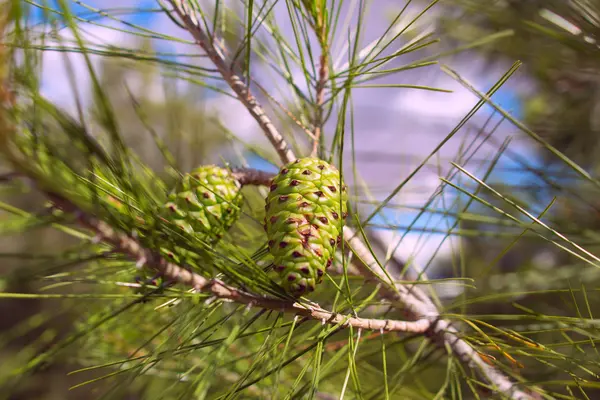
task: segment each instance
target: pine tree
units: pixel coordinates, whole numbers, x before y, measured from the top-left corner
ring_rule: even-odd
[[[361,90],[442,90],[398,82],[396,78],[408,69],[433,67],[431,52],[405,66],[402,56],[434,44],[428,36],[406,31],[430,9],[406,19],[402,7],[374,41],[366,44],[361,36],[369,9],[365,1],[350,7],[336,0],[290,1],[276,5],[272,1],[244,3],[242,13],[231,13],[225,2],[162,1],[156,10],[194,39],[186,43],[204,56],[197,63],[161,56],[146,42],[135,49],[97,44],[85,35],[84,23],[67,2],[57,2],[55,12],[45,11],[40,25],[59,36],[65,26],[72,38],[60,51],[110,58],[98,72],[91,61],[86,63],[91,80],[92,106],[69,113],[46,99],[40,90],[39,55],[57,49],[37,37],[28,17],[39,6],[14,0],[6,4],[1,61],[0,147],[7,169],[6,188],[32,191],[1,203],[6,217],[0,225],[4,233],[34,241],[37,228],[71,239],[31,254],[18,247],[6,257],[34,260],[29,277],[34,293],[23,293],[18,286],[2,291],[2,300],[16,298],[38,299],[40,305],[59,300],[60,307],[44,311],[3,333],[4,344],[38,326],[42,328],[2,372],[3,392],[10,396],[23,389],[51,365],[70,364],[77,391],[89,389],[85,397],[163,399],[297,398],[422,399],[451,398],[593,398],[598,367],[595,347],[597,324],[592,313],[598,297],[589,287],[556,280],[527,294],[528,298],[542,297],[521,305],[522,292],[489,284],[488,266],[467,246],[449,279],[432,279],[407,261],[403,266],[420,274],[389,273],[389,263],[376,255],[366,232],[381,212],[394,209],[396,194],[436,155],[437,149],[365,216],[360,208],[372,188],[362,184],[356,158],[353,100]],[[600,262],[578,235],[574,238],[561,226],[547,225],[536,203],[508,194],[503,186],[486,184],[508,146],[504,144],[476,170],[467,162],[480,152],[473,143],[463,146],[442,178],[439,190],[421,212],[452,214],[461,226],[442,231],[444,235],[463,234],[464,225],[478,235],[501,233],[501,226],[511,226],[511,242],[485,248],[498,257],[523,236],[532,234],[576,262],[581,274],[595,271]],[[300,238],[283,235],[273,222],[264,233],[262,221],[291,216],[321,231],[316,244],[322,256],[311,258],[308,274],[313,278],[323,271],[322,281],[312,292],[282,284],[277,268],[283,258],[269,247]],[[185,90],[233,97],[253,119],[266,141],[248,145],[219,118],[202,112],[191,94],[156,102],[148,90],[158,75],[172,76],[170,89],[184,81]],[[198,166],[214,163],[231,180],[234,196],[219,195],[223,205],[239,208],[240,219],[213,230],[216,220],[195,224],[211,211],[215,181],[196,179],[208,191],[199,193],[189,178]],[[271,172],[248,168],[244,156],[253,152],[285,169],[300,159],[297,184]],[[465,83],[458,72],[442,67],[482,99],[447,138],[451,138],[516,70],[516,63],[486,95]],[[277,184],[282,182],[320,206],[323,215],[301,213]],[[591,187],[599,183],[542,138],[540,142]],[[184,39],[142,29],[127,20],[127,33],[180,44]],[[307,192],[312,161],[318,159],[315,167],[331,165],[314,186],[324,193]],[[450,283],[463,291],[452,301],[440,301],[435,289]],[[72,324],[55,338],[53,320],[68,311]],[[177,196],[177,210],[193,203],[176,221],[162,213]],[[123,20],[123,9],[89,9],[85,12]],[[294,259],[284,268],[286,277],[304,270]],[[340,228],[318,226],[314,216],[338,221]],[[560,296],[565,302],[539,309],[548,296]],[[134,66],[139,66],[137,88],[126,79]],[[447,192],[460,193],[454,204],[443,203]],[[286,206],[270,212],[268,202],[282,201]],[[282,25],[291,25],[292,38],[282,35]],[[504,115],[526,133],[534,133],[508,115]],[[284,100],[275,83],[285,84]],[[293,76],[299,70],[306,89]],[[479,136],[490,136],[486,125]],[[207,193],[206,202],[193,198]]]

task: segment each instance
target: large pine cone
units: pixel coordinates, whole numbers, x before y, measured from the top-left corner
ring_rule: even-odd
[[[326,269],[332,264],[335,250],[341,239],[341,230],[347,214],[347,189],[341,180],[339,171],[333,166],[317,158],[302,158],[284,167],[273,180],[266,201],[266,213],[265,224],[270,252],[274,257],[274,266],[281,278],[284,289],[293,296],[299,296],[306,292],[313,292],[317,284],[321,283]]]

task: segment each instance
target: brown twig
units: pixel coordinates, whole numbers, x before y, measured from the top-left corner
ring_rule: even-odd
[[[412,285],[397,285],[382,288],[383,295],[394,304],[403,305],[413,317],[426,318],[430,321],[431,325],[430,335],[433,341],[440,343],[441,345],[448,344],[456,356],[465,364],[479,372],[480,376],[490,383],[496,390],[512,399],[520,400],[531,399],[531,395],[521,390],[510,379],[494,366],[487,363],[473,347],[460,337],[460,333],[448,320],[442,319],[436,306],[421,289]],[[344,237],[346,242],[355,254],[363,260],[363,264],[357,264],[358,268],[364,277],[376,277],[385,282],[389,281],[382,270],[380,270],[377,263],[364,243],[355,235],[354,230],[344,228]]]
[[[424,319],[416,321],[383,320],[352,317],[325,310],[316,304],[309,305],[257,296],[226,284],[218,279],[208,279],[198,274],[168,261],[159,254],[143,247],[135,238],[114,229],[108,224],[82,211],[67,200],[52,193],[47,193],[57,207],[65,211],[76,215],[80,224],[96,233],[96,239],[113,246],[115,250],[128,256],[147,268],[153,269],[168,281],[175,282],[194,288],[198,292],[210,293],[217,298],[267,309],[290,313],[332,325],[339,325],[343,327],[353,327],[371,330],[422,333],[429,329],[429,322]]]
[[[325,90],[328,78],[329,78],[329,48],[327,38],[327,22],[322,13],[320,7],[317,7],[317,15],[315,15],[315,24],[314,29],[318,35],[321,51],[319,73],[316,86],[316,96],[314,130],[314,138],[311,156],[313,157],[317,156],[323,127],[323,106],[325,98]]]
[[[189,13],[189,8],[185,0],[168,0],[174,7],[177,14],[193,37],[196,42],[206,53],[206,54],[216,67],[222,76],[260,126],[275,149],[281,159],[295,161],[296,158],[293,152],[283,137],[276,128],[256,99],[250,92],[248,88],[241,78],[230,69],[218,50],[211,44],[211,40],[201,27],[195,15]]]
[[[253,78],[252,81],[261,91],[266,96],[276,105],[299,127],[313,140],[315,140],[315,135],[290,111],[278,101],[255,80]]]
[[[248,168],[232,168],[232,174],[235,179],[239,181],[241,185],[258,185],[269,186],[274,174],[259,170]]]
[[[314,157],[318,154],[318,150],[323,127],[323,107],[325,96],[326,81],[327,81],[329,73],[327,49],[324,49],[320,59],[319,78],[316,87],[316,105],[314,128],[314,138],[311,156]]]
[[[443,345],[449,345],[455,355],[462,361],[477,371],[481,377],[497,391],[512,399],[532,399],[531,395],[519,389],[516,384],[512,381],[498,369],[486,363],[481,357],[465,340],[461,339],[456,329],[446,320],[441,319],[437,307],[421,289],[412,285],[386,284],[382,294],[396,306],[405,307],[414,319],[422,321],[424,317],[428,321],[429,331],[433,340]],[[219,54],[210,44],[201,26],[194,15],[190,15],[187,6],[180,0],[169,0],[184,25],[211,59],[224,78],[259,124],[266,136],[275,148],[282,162],[286,164],[294,161],[296,156],[286,143],[283,137],[277,130],[254,97],[250,95],[246,86],[234,72],[226,68],[224,61]],[[344,241],[364,263],[363,267],[359,269],[361,274],[367,279],[375,278],[386,283],[388,278],[380,271],[376,261],[367,247],[357,236],[353,229],[346,226],[344,230]]]

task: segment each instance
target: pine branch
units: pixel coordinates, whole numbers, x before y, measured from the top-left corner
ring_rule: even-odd
[[[281,110],[310,138],[315,141],[315,135],[290,111],[282,104],[276,99],[254,79],[252,79],[253,84],[258,87],[261,92]]]
[[[416,318],[427,318],[431,325],[428,332],[432,340],[442,346],[449,345],[454,353],[461,361],[477,371],[481,377],[494,386],[495,390],[512,399],[519,400],[532,399],[531,395],[518,389],[517,385],[499,370],[485,361],[473,347],[460,337],[461,333],[448,320],[442,319],[438,309],[428,296],[419,288],[414,285],[397,284],[392,287],[382,287],[382,294],[395,305],[405,306],[410,315]],[[385,282],[387,278],[383,271],[378,270],[378,264],[365,244],[356,236],[352,230],[344,228],[344,237],[346,242],[357,255],[366,263],[356,265],[363,276],[371,278],[376,277]]]
[[[314,158],[318,153],[323,126],[323,107],[325,96],[325,90],[329,72],[327,51],[324,47],[320,60],[319,77],[316,88],[316,109],[314,127],[314,135],[313,148],[311,154]]]
[[[268,138],[278,154],[280,158],[293,161],[296,159],[294,154],[283,137],[276,128],[270,119],[265,113],[255,97],[251,94],[249,89],[239,76],[234,73],[227,64],[225,60],[221,55],[220,51],[213,45],[214,41],[209,37],[201,27],[196,17],[188,12],[188,6],[186,1],[178,0],[169,0],[169,2],[174,8],[179,17],[184,21],[184,25],[193,36],[196,42],[206,53],[226,82],[227,82],[250,113],[258,123],[263,131],[267,133]]]
[[[464,340],[460,338],[458,330],[452,326],[450,322],[440,318],[440,312],[428,296],[417,287],[398,284],[392,285],[385,284],[382,288],[383,295],[397,306],[406,308],[413,317],[421,322],[424,317],[428,322],[429,328],[424,331],[431,334],[432,340],[443,346],[448,345],[460,360],[477,371],[479,375],[497,391],[514,400],[532,399],[532,396],[522,390],[497,368],[486,363],[476,351]],[[199,45],[204,50],[226,81],[261,127],[265,135],[275,148],[282,162],[286,164],[296,160],[296,156],[279,133],[256,99],[249,92],[248,88],[234,71],[227,68],[224,60],[213,46],[196,17],[190,13],[187,5],[181,0],[169,0],[183,24]],[[361,275],[367,279],[377,279],[383,282],[387,281],[384,271],[380,271],[377,263],[368,248],[351,228],[344,226],[344,239],[346,243],[358,257],[366,264],[359,268]]]
[[[241,185],[260,185],[269,186],[271,180],[274,176],[273,174],[259,170],[248,168],[232,168],[232,174],[235,179],[240,182]]]
[[[316,304],[304,305],[298,303],[262,297],[241,290],[226,284],[218,279],[209,279],[166,260],[159,254],[144,247],[133,237],[114,229],[108,224],[84,212],[64,198],[51,193],[46,193],[56,206],[65,212],[74,213],[81,225],[95,232],[96,239],[113,246],[114,250],[127,255],[144,267],[152,269],[161,275],[165,280],[182,284],[193,288],[198,292],[208,293],[217,298],[266,309],[290,313],[310,319],[321,321],[323,324],[338,325],[343,328],[352,327],[372,330],[423,333],[429,328],[429,322],[425,319],[414,321],[384,320],[352,317],[325,310]]]
[[[314,16],[314,31],[317,33],[319,42],[321,48],[320,65],[318,73],[318,77],[316,87],[316,96],[314,130],[314,138],[311,156],[317,156],[319,149],[324,122],[323,117],[323,108],[325,97],[325,91],[329,74],[329,48],[327,38],[328,31],[327,20],[323,14],[323,10],[321,5],[315,6],[316,12]],[[305,7],[309,10],[309,5],[305,3]]]

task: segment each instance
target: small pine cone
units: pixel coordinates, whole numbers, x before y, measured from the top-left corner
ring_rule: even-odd
[[[347,215],[347,189],[341,180],[339,171],[333,166],[317,158],[302,158],[282,168],[273,180],[266,201],[265,229],[267,234],[270,252],[274,257],[274,265],[282,280],[282,285],[287,292],[295,296],[314,291],[317,284],[321,283],[326,269],[331,265],[337,245],[341,238],[343,222]]]
[[[185,232],[198,235],[199,238],[213,244],[219,241],[239,217],[243,199],[240,191],[241,185],[231,174],[228,170],[212,165],[207,165],[198,168],[184,176],[175,189],[169,195],[167,203],[162,207],[161,216],[167,221]]]

